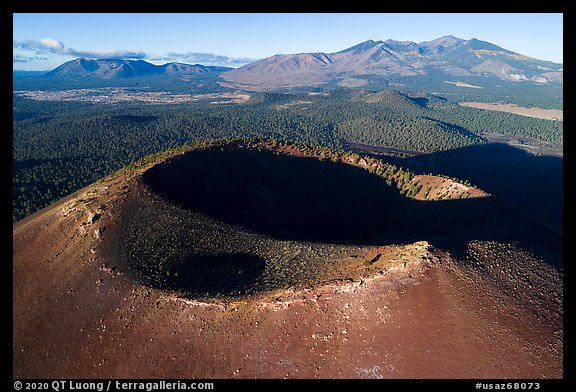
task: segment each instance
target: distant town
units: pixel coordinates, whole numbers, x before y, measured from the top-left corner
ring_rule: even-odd
[[[229,92],[202,94],[185,94],[173,93],[162,91],[145,91],[141,88],[126,88],[108,87],[106,88],[76,89],[55,91],[37,90],[29,90],[15,91],[14,94],[26,98],[39,101],[74,101],[107,104],[128,103],[126,102],[153,104],[177,104],[193,102],[204,100],[212,100],[210,104],[223,104],[238,103],[246,101],[251,97],[248,94],[239,92]]]

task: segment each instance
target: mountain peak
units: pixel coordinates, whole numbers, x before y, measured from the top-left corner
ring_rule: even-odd
[[[256,91],[269,91],[287,89],[305,86],[316,86],[334,82],[344,85],[350,82],[358,86],[363,86],[371,83],[366,76],[371,74],[375,77],[426,77],[435,78],[439,75],[446,80],[456,77],[479,76],[501,80],[519,82],[535,82],[541,83],[556,82],[561,78],[556,71],[562,65],[536,60],[508,51],[493,44],[474,38],[466,40],[452,35],[446,35],[435,39],[419,43],[389,39],[384,42],[370,39],[338,52],[330,53],[306,53],[275,55],[221,74],[221,86],[248,89]]]
[[[514,53],[489,42],[484,41],[474,38],[471,39],[466,41],[465,43],[469,48],[477,50],[485,49],[486,50],[500,51],[508,53]]]
[[[400,41],[391,39],[387,39],[384,43],[387,47],[395,51],[405,51],[416,50],[418,45],[414,42],[410,41]]]
[[[359,52],[367,50],[375,46],[384,43],[381,41],[375,41],[371,39],[368,40],[361,43],[351,47],[343,50],[337,53],[355,52]]]
[[[383,42],[388,45],[390,44],[401,45],[415,45],[417,44],[412,41],[404,40],[406,41],[400,41],[392,39],[389,39]]]
[[[456,37],[452,35],[448,35],[429,41],[424,41],[418,44],[421,46],[424,46],[432,48],[435,48],[440,46],[445,47],[453,46],[457,44],[465,42],[466,40]]]
[[[147,76],[163,74],[203,74],[227,70],[229,68],[204,66],[199,64],[193,65],[181,63],[169,63],[162,65],[155,65],[146,61],[142,60],[110,59],[94,59],[79,58],[67,62],[47,73],[47,76],[73,76],[77,77],[88,76],[92,76],[107,79],[112,79],[139,76]]]

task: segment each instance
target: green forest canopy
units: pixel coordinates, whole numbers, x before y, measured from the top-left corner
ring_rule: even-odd
[[[94,181],[150,154],[197,140],[212,138],[264,137],[342,150],[348,142],[404,149],[428,153],[483,143],[482,133],[487,132],[526,137],[558,144],[563,144],[563,122],[538,119],[460,106],[434,96],[420,93],[410,95],[388,90],[378,93],[350,90],[336,90],[328,94],[258,94],[244,104],[213,105],[206,102],[173,105],[119,104],[111,105],[76,102],[32,101],[15,95],[13,101],[13,222],[17,221]]]

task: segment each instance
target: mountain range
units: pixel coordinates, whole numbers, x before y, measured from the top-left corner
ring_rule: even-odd
[[[279,54],[251,63],[230,71],[222,73],[223,85],[251,90],[266,90],[299,86],[312,86],[339,80],[342,86],[358,86],[366,83],[369,76],[382,77],[441,76],[446,78],[480,76],[515,82],[531,82],[539,84],[546,84],[552,82],[562,82],[563,75],[562,64],[530,58],[499,47],[491,43],[475,39],[466,40],[449,35],[433,40],[419,43],[393,40],[381,41],[369,40],[335,53],[321,53]]]
[[[280,91],[303,87],[362,87],[427,86],[436,88],[445,82],[466,87],[490,87],[509,82],[518,85],[538,85],[561,86],[563,82],[563,64],[531,58],[474,38],[467,40],[448,35],[434,40],[421,42],[388,40],[384,41],[369,40],[335,53],[316,53],[278,54],[236,68],[186,64],[173,62],[162,65],[155,65],[142,60],[94,59],[79,58],[65,63],[45,74],[45,81],[60,77],[85,83],[95,79],[112,80],[122,80],[134,77],[163,76],[191,77],[198,79],[209,77],[214,80],[213,88],[232,88],[250,91]]]
[[[206,66],[198,64],[193,65],[181,63],[173,62],[162,65],[155,65],[142,60],[92,59],[79,58],[66,62],[49,72],[44,76],[58,76],[75,77],[92,76],[107,79],[115,79],[139,76],[147,76],[172,74],[181,75],[201,75],[216,74],[224,71],[231,70],[231,68],[225,67]]]

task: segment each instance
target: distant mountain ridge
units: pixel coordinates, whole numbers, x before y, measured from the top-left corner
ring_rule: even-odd
[[[233,70],[222,73],[223,85],[256,90],[265,90],[295,86],[312,86],[332,81],[369,75],[406,77],[439,73],[447,77],[480,76],[515,82],[531,82],[539,84],[547,84],[553,82],[562,82],[563,78],[562,64],[531,58],[502,48],[494,44],[473,38],[466,40],[449,35],[434,40],[417,43],[410,41],[398,41],[394,40],[380,41],[369,40],[335,53],[321,53],[278,54],[243,66]]]
[[[206,66],[198,64],[191,65],[182,63],[172,62],[162,65],[155,65],[143,60],[93,59],[79,58],[65,63],[48,72],[45,76],[81,77],[90,76],[106,79],[114,79],[127,78],[139,76],[149,76],[166,74],[189,75],[202,75],[222,72],[233,69],[226,67]]]

